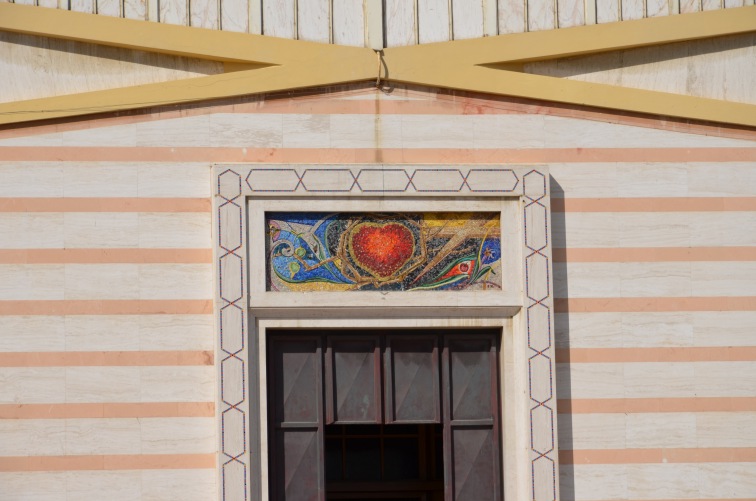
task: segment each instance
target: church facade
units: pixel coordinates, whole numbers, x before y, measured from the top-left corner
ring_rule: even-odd
[[[141,2],[80,1],[51,5],[0,4],[0,474],[0,499],[300,500],[744,500],[756,497],[756,98],[756,9],[751,2],[624,1],[381,1],[249,0]]]

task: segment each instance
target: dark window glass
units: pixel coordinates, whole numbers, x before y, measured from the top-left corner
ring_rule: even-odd
[[[384,456],[385,460],[384,469],[384,480],[406,480],[417,479],[420,477],[419,466],[419,450],[417,439],[393,438],[386,438],[384,441]]]
[[[346,428],[342,426],[342,429],[351,436],[378,436],[381,434],[382,426],[380,425],[353,425]]]
[[[343,480],[343,455],[342,440],[338,439],[333,439],[327,438],[325,441],[325,452],[326,474],[326,482]]]
[[[346,455],[345,480],[350,481],[377,481],[381,480],[381,460],[380,439],[376,438],[356,438],[346,440]]]

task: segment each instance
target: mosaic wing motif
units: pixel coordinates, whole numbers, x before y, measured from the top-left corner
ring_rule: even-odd
[[[329,226],[337,219],[337,215],[305,214],[288,214],[286,219],[268,219],[269,248],[268,253],[268,289],[301,291],[318,290],[317,284],[329,284],[333,287],[321,287],[321,289],[342,290],[351,287],[351,282],[340,273],[335,257],[331,255],[326,243]]]

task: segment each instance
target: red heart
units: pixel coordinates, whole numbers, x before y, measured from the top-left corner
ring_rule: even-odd
[[[375,277],[383,279],[391,277],[405,265],[414,254],[415,246],[415,240],[413,234],[406,226],[395,222],[382,224],[371,222],[363,222],[354,226],[349,235],[349,252],[352,258],[358,265],[366,270]]]

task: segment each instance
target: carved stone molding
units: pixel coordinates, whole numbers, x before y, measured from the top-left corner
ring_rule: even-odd
[[[250,199],[275,200],[285,197],[397,197],[421,200],[424,196],[445,197],[457,201],[478,198],[505,198],[517,202],[522,224],[521,273],[520,334],[527,337],[527,353],[518,354],[526,361],[523,378],[527,383],[530,462],[530,495],[537,500],[555,500],[559,498],[556,426],[556,400],[554,374],[553,306],[551,264],[549,177],[545,168],[480,165],[463,166],[353,165],[215,165],[213,176],[215,185],[214,226],[216,281],[215,313],[217,330],[218,406],[220,433],[219,469],[222,501],[259,499],[259,486],[250,484],[258,481],[260,470],[258,418],[250,419],[257,412],[257,382],[252,379],[250,348],[249,272],[250,268],[246,202]]]

